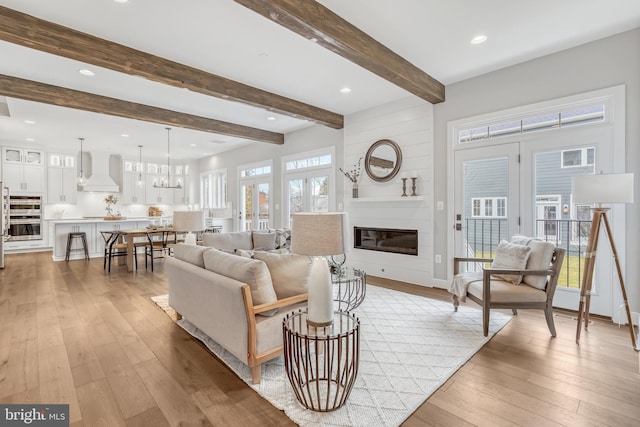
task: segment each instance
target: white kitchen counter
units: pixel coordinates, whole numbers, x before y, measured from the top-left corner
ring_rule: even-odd
[[[118,220],[105,220],[101,218],[73,218],[51,219],[51,237],[53,249],[53,261],[64,261],[66,251],[67,237],[70,232],[86,232],[88,251],[91,258],[104,256],[104,240],[101,233],[102,231],[123,230],[130,230],[144,228],[151,224],[151,219],[160,219],[160,217],[134,217]],[[70,259],[80,259],[84,256],[82,252],[73,252]]]

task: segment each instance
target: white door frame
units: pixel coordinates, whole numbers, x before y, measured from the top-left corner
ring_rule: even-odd
[[[448,152],[447,194],[450,201],[455,200],[455,151],[461,149],[461,145],[458,141],[458,131],[462,129],[517,117],[523,117],[533,113],[547,110],[569,108],[590,101],[603,101],[606,106],[606,123],[611,128],[613,145],[611,152],[612,162],[611,173],[626,173],[625,158],[625,131],[626,127],[625,114],[625,85],[612,87],[552,100],[476,116],[449,122],[447,126]],[[626,249],[624,232],[625,228],[625,210],[624,205],[613,205],[611,211],[612,234],[618,250],[618,258],[623,269],[625,268]],[[613,322],[623,321],[623,313],[617,309],[623,302],[619,286],[616,279],[612,277],[613,289],[613,295],[611,309]],[[455,212],[450,211],[448,215],[447,227],[450,231],[447,243],[447,253],[448,259],[453,259],[455,251]],[[477,147],[489,146],[496,143],[498,139],[472,143]],[[453,263],[451,262],[448,269],[448,277],[450,281],[453,276]],[[610,252],[610,248],[602,247],[599,253]],[[528,139],[529,135],[520,135],[520,139],[524,141]],[[448,205],[454,207],[453,202]],[[523,213],[527,210],[521,209]]]

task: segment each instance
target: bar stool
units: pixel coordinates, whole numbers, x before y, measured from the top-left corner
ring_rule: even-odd
[[[86,232],[70,232],[68,235],[66,248],[65,261],[68,262],[70,257],[70,253],[73,251],[84,251],[85,259],[88,260],[90,259],[88,251],[88,247],[86,237]],[[78,248],[73,248],[73,244],[76,239],[80,239],[82,247]]]

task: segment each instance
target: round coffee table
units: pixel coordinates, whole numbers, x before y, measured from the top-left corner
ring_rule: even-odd
[[[307,325],[307,312],[301,310],[287,315],[283,321],[283,336],[285,369],[297,399],[307,409],[320,412],[327,412],[335,410],[343,406],[352,389],[358,373],[359,364],[360,322],[356,316],[347,312],[335,311],[332,325],[321,327]]]

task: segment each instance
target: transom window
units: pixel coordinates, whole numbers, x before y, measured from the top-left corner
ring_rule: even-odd
[[[264,165],[260,166],[252,167],[245,168],[240,170],[240,176],[241,178],[258,176],[263,175],[267,175],[272,173],[272,169],[271,165]]]
[[[320,166],[331,165],[332,161],[332,157],[331,154],[326,154],[322,155],[317,155],[304,158],[290,160],[286,161],[285,167],[287,171],[291,171],[313,167]]]
[[[600,103],[594,105],[565,109],[558,111],[546,112],[519,118],[493,122],[485,125],[458,130],[458,143],[462,144],[467,143],[482,141],[490,139],[523,134],[579,125],[586,125],[605,121],[605,105]]]

